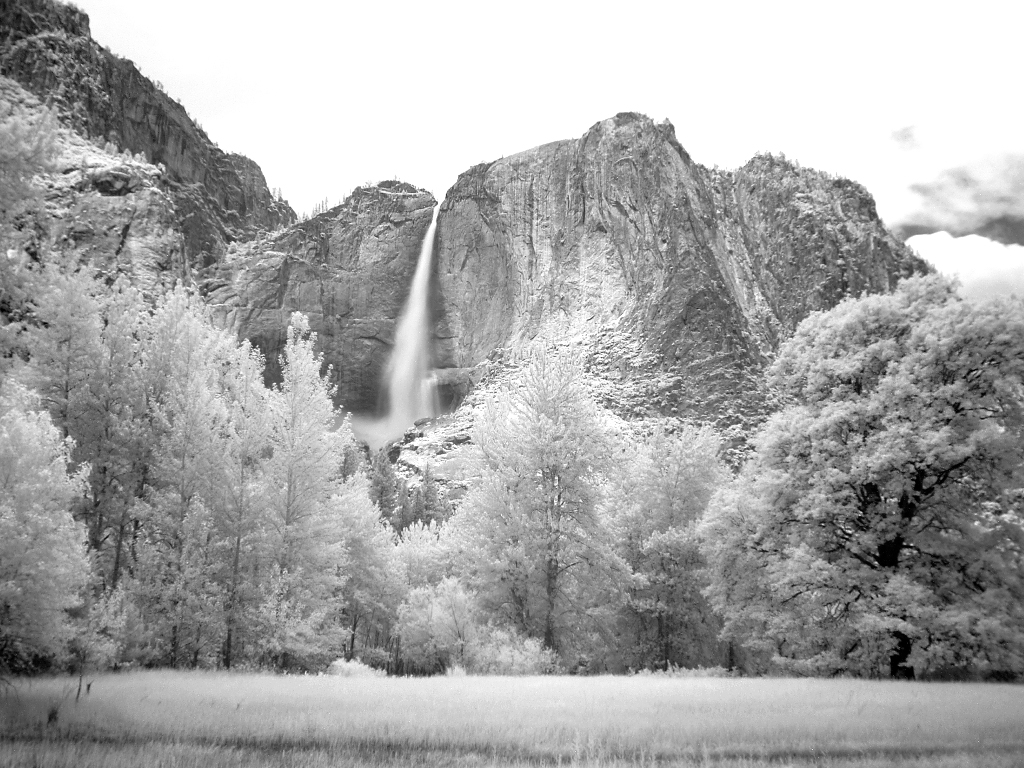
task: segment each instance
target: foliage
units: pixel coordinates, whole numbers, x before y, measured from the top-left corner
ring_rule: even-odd
[[[359,452],[347,423],[340,426],[303,317],[296,316],[282,363],[284,383],[272,391],[263,386],[263,358],[247,344],[212,326],[208,311],[197,297],[180,287],[149,304],[123,280],[106,289],[86,270],[69,273],[50,268],[47,289],[35,300],[39,323],[21,337],[32,356],[17,377],[37,388],[88,481],[88,494],[67,499],[67,507],[85,526],[96,579],[85,594],[73,649],[77,668],[131,663],[206,666],[253,662],[291,668],[321,668],[342,652],[355,651],[357,626],[364,642],[387,645],[404,586],[390,535],[368,497],[367,482],[352,457]]]
[[[122,586],[102,594],[87,606],[75,629],[75,633],[70,645],[74,666],[81,675],[88,671],[104,670],[116,666],[120,660],[126,657],[134,639],[131,632],[132,606]]]
[[[328,666],[327,674],[334,676],[345,677],[379,677],[384,675],[384,672],[359,661],[355,660],[337,659]]]
[[[401,656],[406,671],[430,674],[460,670],[473,674],[494,675],[526,675],[547,674],[557,670],[557,656],[553,650],[544,648],[538,639],[524,637],[513,629],[484,624],[473,595],[455,578],[447,577],[436,585],[414,588],[399,610],[398,634],[400,638]]]
[[[469,673],[479,675],[498,675],[505,676],[554,674],[560,670],[557,656],[553,650],[545,648],[538,639],[524,637],[513,630],[491,625],[480,629],[467,649],[466,658],[466,669]]]
[[[625,594],[620,641],[625,665],[631,668],[670,668],[674,665],[694,666],[721,662],[722,648],[716,639],[720,626],[700,590],[706,585],[695,527],[715,491],[725,482],[729,474],[718,457],[719,440],[710,429],[687,426],[672,435],[659,428],[647,438],[641,438],[629,457],[622,458],[623,469],[605,503],[616,528],[617,550],[635,576]]]
[[[385,446],[374,453],[371,458],[369,470],[370,489],[369,489],[370,499],[376,504],[384,518],[392,522],[395,528],[400,530],[401,526],[394,525],[395,520],[400,516],[399,509],[403,502],[399,479],[389,455],[389,447]]]
[[[370,501],[366,477],[360,473],[346,481],[337,495],[333,496],[329,503],[330,511],[337,518],[343,543],[347,577],[343,589],[345,622],[348,628],[347,659],[357,656],[357,638],[362,650],[381,649],[389,643],[397,617],[398,606],[405,594],[405,585],[395,546],[394,531],[381,519],[380,510]]]
[[[772,381],[793,403],[770,420],[756,440],[756,454],[734,485],[715,497],[703,527],[704,548],[713,576],[708,598],[725,619],[725,633],[773,655],[785,668],[801,672],[905,676],[953,667],[1024,672],[1022,481],[1024,405],[1024,307],[1017,299],[977,304],[959,298],[953,286],[939,277],[906,279],[893,294],[846,301],[830,312],[812,314],[783,348],[771,372]]]
[[[607,637],[608,593],[617,589],[625,570],[611,547],[611,536],[599,511],[605,471],[610,468],[613,454],[612,428],[586,391],[580,361],[538,350],[515,381],[486,403],[477,421],[475,440],[485,457],[481,477],[453,520],[462,535],[468,582],[478,590],[485,612],[527,636],[542,638],[545,647],[561,653],[593,633]]]
[[[57,122],[52,112],[44,110],[33,113],[23,109],[3,97],[0,101],[0,210],[3,224],[10,224],[12,219],[35,201],[37,192],[32,183],[33,176],[51,169],[56,151]]]
[[[29,311],[28,305],[37,287],[37,280],[31,267],[33,258],[38,258],[35,213],[40,206],[40,194],[33,177],[52,168],[57,149],[56,140],[57,122],[49,110],[31,111],[21,108],[5,93],[0,99],[0,361],[14,344],[14,332]]]
[[[268,595],[269,602],[263,612],[265,647],[263,656],[284,669],[297,661],[303,668],[314,664],[311,643],[322,653],[328,652],[337,657],[343,643],[343,589],[347,579],[344,534],[341,517],[331,510],[330,500],[341,491],[346,432],[332,430],[336,416],[332,402],[333,389],[321,375],[322,357],[315,353],[315,334],[310,334],[306,317],[295,312],[288,330],[288,338],[281,362],[283,381],[273,392],[271,445],[272,454],[266,465],[267,482],[264,486],[268,508],[268,545],[274,584]]]
[[[477,633],[477,616],[471,595],[457,579],[448,577],[435,586],[421,587],[411,590],[405,602],[399,609],[397,631],[401,645],[401,655],[407,670],[433,675],[455,665],[465,666],[467,647]]]
[[[43,273],[44,289],[33,299],[35,323],[22,334],[22,343],[31,353],[30,364],[20,375],[39,393],[58,427],[74,441],[73,460],[89,467],[88,494],[76,505],[75,514],[86,525],[90,548],[96,558],[96,567],[105,586],[116,588],[124,561],[125,539],[133,500],[140,492],[153,438],[153,422],[147,414],[143,340],[148,332],[148,314],[138,291],[122,279],[106,290],[87,268],[68,273],[50,265]]]
[[[83,529],[72,519],[70,508],[74,499],[81,491],[83,476],[68,473],[71,445],[59,432],[41,406],[37,396],[11,380],[0,387],[0,671],[27,671],[36,660],[60,654],[69,635],[66,611],[79,604],[79,593],[88,576]]]
[[[428,523],[414,522],[400,533],[396,547],[396,555],[403,568],[407,584],[412,588],[435,585],[452,571],[453,548],[451,527],[431,521]]]

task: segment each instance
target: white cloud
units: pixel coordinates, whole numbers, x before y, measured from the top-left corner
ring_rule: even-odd
[[[1024,298],[1024,245],[1005,245],[977,235],[954,237],[943,231],[932,234],[913,236],[905,242],[943,274],[959,277],[964,295],[976,297],[1014,294]]]

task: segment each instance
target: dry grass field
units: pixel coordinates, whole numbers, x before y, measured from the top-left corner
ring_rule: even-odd
[[[631,677],[425,678],[284,677],[267,675],[161,671],[99,676],[77,704],[74,681],[67,678],[21,681],[0,697],[0,765],[63,766],[332,766],[705,765],[728,766],[918,766],[1007,768],[1024,764],[1024,686],[832,680]]]

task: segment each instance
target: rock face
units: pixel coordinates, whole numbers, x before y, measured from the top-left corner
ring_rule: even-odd
[[[878,219],[871,196],[858,184],[799,167],[780,158],[760,155],[733,173],[707,169],[693,162],[675,138],[673,127],[630,112],[596,124],[579,140],[553,143],[465,171],[449,192],[440,211],[437,262],[439,293],[438,358],[443,368],[465,368],[477,365],[499,348],[516,349],[535,337],[581,347],[606,404],[626,417],[677,415],[714,421],[721,427],[757,422],[770,406],[760,390],[761,373],[778,345],[811,311],[832,307],[844,297],[891,289],[900,277],[928,269]]]
[[[185,255],[175,202],[162,183],[164,171],[125,152],[103,151],[68,128],[57,127],[55,134],[56,153],[51,171],[36,179],[42,203],[16,219],[15,225],[27,255],[41,261],[50,260],[48,254],[57,253],[64,263],[89,265],[111,280],[124,274],[150,295],[156,295],[180,280],[191,281],[191,273]],[[9,78],[0,76],[0,99],[11,111],[12,117],[34,125],[45,112],[41,102]]]
[[[0,72],[58,108],[64,122],[83,136],[110,142],[119,149],[142,154],[147,162],[166,167],[159,183],[175,202],[179,228],[184,236],[185,259],[193,266],[208,266],[221,258],[228,243],[250,237],[260,230],[272,231],[295,222],[295,214],[287,204],[272,198],[259,167],[245,157],[223,153],[186,113],[185,109],[142,75],[134,65],[98,45],[90,36],[88,17],[78,9],[48,0],[0,0]]]
[[[318,349],[332,366],[331,380],[338,388],[338,404],[350,411],[366,413],[376,410],[381,375],[393,344],[395,321],[408,294],[422,241],[437,203],[430,193],[401,182],[386,182],[356,190],[343,204],[273,236],[231,247],[223,264],[207,278],[202,287],[222,322],[259,347],[267,358],[268,380],[280,380],[278,358],[284,346],[288,320],[294,310],[308,314],[311,329],[318,334]]]
[[[582,354],[602,403],[626,418],[681,416],[747,431],[773,407],[760,382],[765,365],[801,319],[848,296],[890,289],[900,277],[928,269],[878,220],[872,199],[861,186],[762,155],[734,172],[711,170],[694,163],[676,139],[673,127],[630,112],[598,123],[578,140],[556,142],[467,170],[448,193],[439,215],[434,277],[434,357],[443,396],[454,405],[480,381],[485,359],[497,365],[535,339],[572,347]],[[376,409],[381,376],[435,200],[428,192],[396,181],[357,190],[344,204],[301,224],[287,205],[273,197],[257,164],[218,149],[180,106],[126,62],[91,40],[86,14],[51,0],[0,0],[0,71],[58,108],[68,129],[58,171],[46,178],[46,246],[110,271],[128,273],[153,292],[179,277],[197,281],[222,320],[264,350],[271,381],[280,376],[278,361],[291,311],[308,313],[345,408],[360,413]]]

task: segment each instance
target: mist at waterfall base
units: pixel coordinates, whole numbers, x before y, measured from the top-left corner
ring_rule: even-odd
[[[386,413],[378,418],[359,416],[353,418],[352,427],[357,437],[375,450],[403,436],[418,420],[435,416],[439,411],[435,379],[430,367],[430,329],[429,292],[434,241],[439,207],[435,207],[419,255],[409,296],[397,322],[394,346],[384,374],[384,382],[388,405]]]

